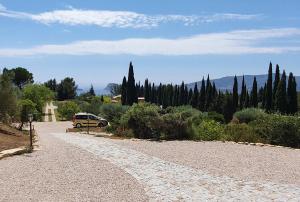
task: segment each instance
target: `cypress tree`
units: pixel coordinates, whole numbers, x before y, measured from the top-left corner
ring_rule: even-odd
[[[245,97],[244,107],[247,108],[250,106],[250,97],[248,91],[249,90],[246,90]]]
[[[147,78],[145,81],[145,83],[144,96],[145,102],[149,102],[149,96],[150,98],[149,91],[149,82]]]
[[[134,73],[132,62],[130,62],[129,67],[128,77],[127,88],[127,101],[126,101],[128,105],[132,105],[133,103],[137,103],[137,95],[135,82]]]
[[[287,101],[286,84],[286,75],[285,71],[283,71],[282,76],[277,89],[275,102],[276,106],[276,110],[282,113],[286,113],[287,111]]]
[[[263,108],[266,108],[266,100],[267,88],[267,84],[265,83],[263,90],[262,104]]]
[[[194,90],[190,89],[188,95],[188,104],[190,104],[191,106],[193,95],[193,91]]]
[[[272,63],[270,62],[269,66],[268,75],[267,84],[265,102],[265,107],[267,111],[271,111],[272,107],[273,96],[272,93],[272,83],[273,83],[272,79],[273,75],[272,70]]]
[[[184,95],[184,105],[188,105],[189,101],[188,96],[189,95],[188,88],[185,84]]]
[[[240,98],[240,109],[243,109],[245,104],[246,98],[246,86],[244,76],[243,74],[242,84]]]
[[[163,88],[161,82],[158,88],[157,93],[158,94],[157,97],[157,103],[160,105],[162,105],[163,101]]]
[[[208,111],[210,106],[212,102],[212,95],[213,97],[212,92],[212,86],[210,80],[209,75],[208,75],[206,83],[206,97],[205,106],[205,110]]]
[[[278,86],[278,85],[280,81],[280,71],[278,63],[276,66],[275,76],[273,84],[273,94],[272,92],[273,96],[273,102],[275,106],[275,99],[276,93]],[[274,109],[277,107],[273,106],[273,110]]]
[[[191,105],[193,106],[191,107],[197,108],[198,102],[199,93],[197,85],[197,83],[195,83],[193,95]]]
[[[121,101],[122,105],[126,105],[128,103],[126,102],[127,96],[127,83],[125,75],[123,78],[121,89]]]
[[[258,92],[258,102],[261,102],[261,104],[263,100],[264,94],[264,88],[262,87],[261,86]],[[262,103],[262,107],[264,106]]]
[[[89,91],[89,93],[91,96],[95,96],[95,92],[92,84],[91,87]]]
[[[156,98],[157,93],[156,95],[156,88],[154,82],[152,85],[151,98],[151,103],[156,103],[157,99]]]
[[[185,87],[183,80],[182,83],[180,87],[179,96],[179,103],[177,104],[181,105],[184,105],[185,95],[184,89]]]
[[[296,80],[292,73],[289,74],[289,75],[287,91],[288,110],[288,113],[291,114],[295,114],[298,110],[298,104],[297,91],[296,87],[297,88]]]
[[[203,76],[201,87],[200,94],[199,103],[199,107],[200,111],[205,111],[205,107],[206,95],[206,90],[204,78]]]
[[[227,92],[226,91],[225,97],[225,101],[224,106],[222,111],[223,111],[224,118],[227,123],[231,121],[234,113],[236,111],[236,107],[234,102],[233,100],[234,96],[230,94]]]
[[[257,108],[258,106],[258,102],[257,87],[257,82],[256,77],[254,77],[252,89],[251,94],[251,100],[250,98],[251,102],[251,107],[253,107]]]
[[[233,110],[236,111],[238,107],[238,98],[239,100],[238,91],[238,83],[237,78],[235,75],[234,80],[233,91],[232,96]]]

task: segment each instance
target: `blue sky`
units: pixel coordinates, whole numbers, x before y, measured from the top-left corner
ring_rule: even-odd
[[[0,0],[0,68],[21,66],[27,68],[34,73],[36,81],[43,82],[51,78],[61,79],[67,76],[71,76],[75,78],[80,87],[85,87],[93,84],[96,88],[100,88],[111,82],[121,82],[123,76],[127,74],[129,61],[133,61],[136,79],[143,81],[147,76],[151,81],[179,83],[182,81],[189,82],[197,81],[208,74],[213,78],[237,74],[266,74],[269,61],[280,64],[281,68],[300,76],[300,16],[299,12],[300,2],[296,0],[283,1],[279,0],[246,0],[242,1],[230,0],[219,1],[215,0],[206,1],[194,0],[159,0],[144,1],[136,0],[124,0],[120,1],[112,0],[103,1],[89,0],[83,1],[59,0],[45,0],[41,1],[31,0],[22,1],[16,0]]]

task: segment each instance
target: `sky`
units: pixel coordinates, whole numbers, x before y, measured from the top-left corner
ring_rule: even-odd
[[[136,80],[143,82],[145,78],[157,83],[179,83],[183,81],[187,83],[200,80],[209,73],[211,78],[219,78],[225,76],[248,74],[266,74],[270,60],[275,64],[279,64],[281,68],[300,76],[300,0],[245,0],[241,1],[231,0],[212,0],[208,1],[196,0],[96,0],[45,0],[41,1],[31,0],[22,1],[16,0],[0,0],[0,68],[24,67],[33,73],[35,82],[44,82],[52,78],[60,80],[68,76],[73,77],[79,86],[85,88],[93,84],[95,88],[103,88],[109,83],[121,83],[123,76],[127,74],[129,62],[132,61],[134,67]]]

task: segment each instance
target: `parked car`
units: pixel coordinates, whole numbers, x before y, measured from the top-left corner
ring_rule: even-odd
[[[78,113],[73,116],[73,127],[79,128],[82,127],[88,127],[86,126],[93,127],[104,127],[108,125],[109,124],[108,121],[101,117],[99,117],[93,114],[87,113]]]

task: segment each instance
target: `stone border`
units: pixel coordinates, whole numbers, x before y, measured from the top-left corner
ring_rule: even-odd
[[[18,148],[17,148],[6,150],[0,152],[0,160],[6,157],[7,157],[15,155],[19,155],[24,153],[28,153],[32,151],[28,148],[30,147],[20,147]]]
[[[226,141],[221,141],[224,143],[231,143],[236,144],[249,145],[253,146],[266,147],[282,148],[287,149],[297,150],[300,151],[300,149],[298,148],[287,147],[278,145],[267,144],[261,143],[256,143],[242,142]]]

